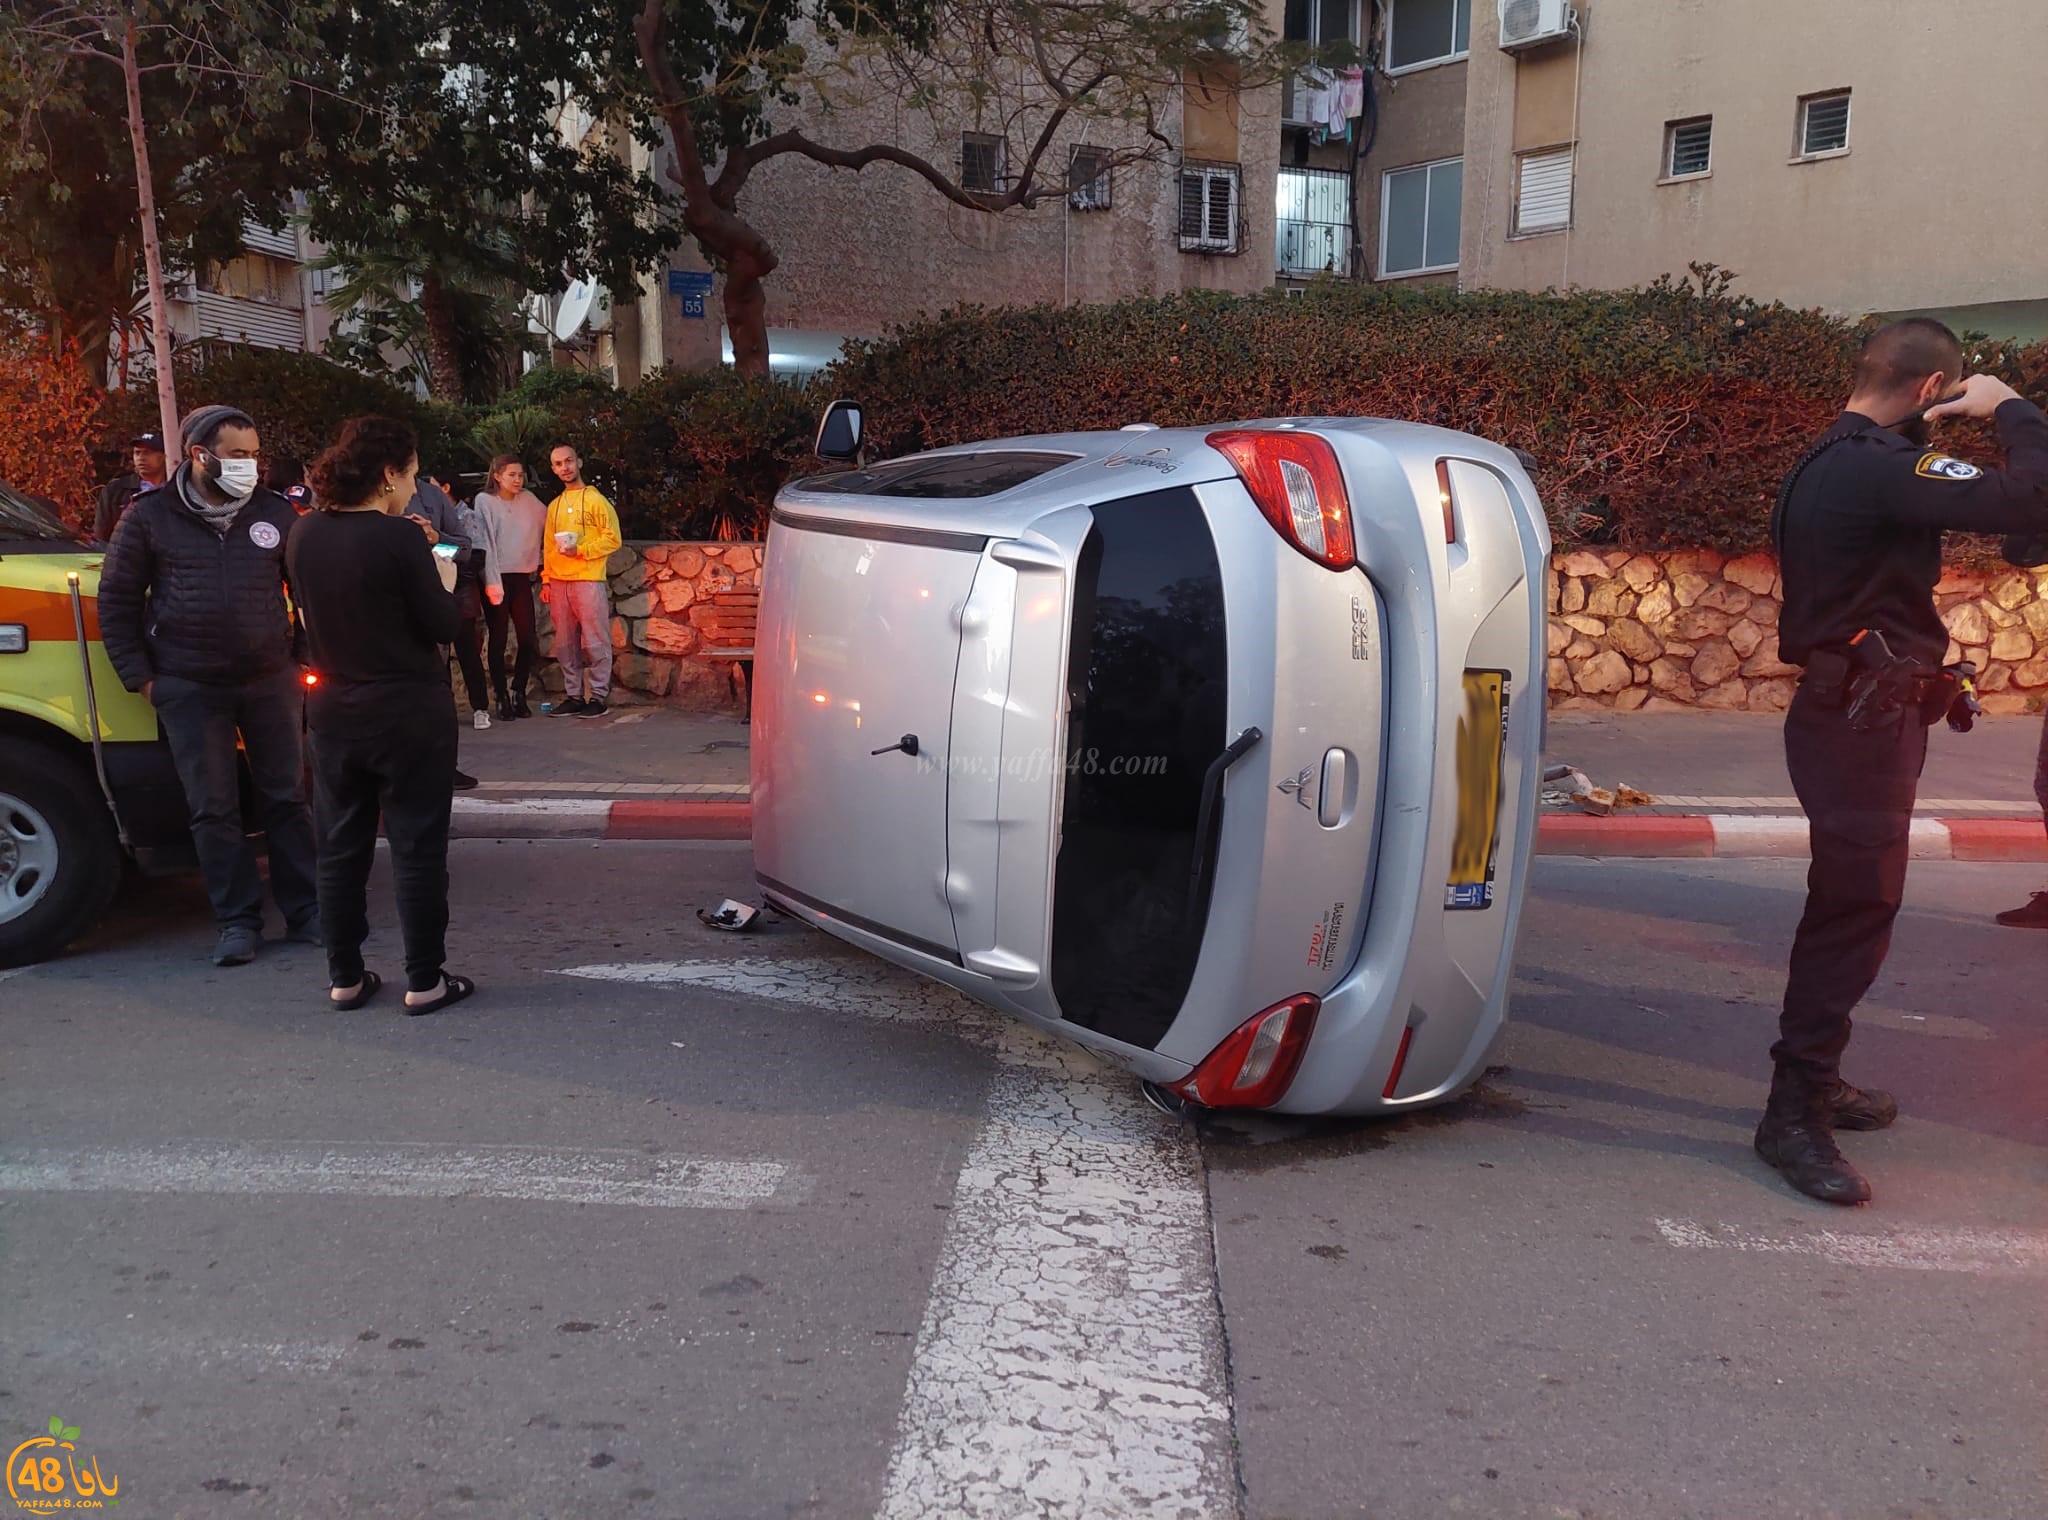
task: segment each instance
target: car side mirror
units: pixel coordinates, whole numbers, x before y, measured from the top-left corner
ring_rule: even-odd
[[[858,403],[843,399],[832,402],[821,417],[813,452],[822,460],[832,462],[855,463],[860,457],[863,429],[863,413]]]

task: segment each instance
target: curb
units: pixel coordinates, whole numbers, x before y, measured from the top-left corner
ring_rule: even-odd
[[[465,797],[456,799],[452,835],[465,839],[579,839],[625,841],[733,841],[751,837],[750,802],[648,799],[556,798],[498,802]],[[1701,859],[1807,859],[1809,852],[1807,822],[1803,815],[1708,814],[1595,817],[1570,813],[1546,813],[1539,819],[1537,853],[1542,856],[1590,858]],[[2048,862],[2048,831],[2032,819],[1916,818],[1911,825],[1912,859],[2002,863]]]

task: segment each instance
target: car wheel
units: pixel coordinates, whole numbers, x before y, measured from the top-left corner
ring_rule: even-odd
[[[16,966],[54,956],[92,924],[110,901],[121,876],[122,854],[109,812],[90,776],[66,756],[38,744],[0,743],[0,967]]]

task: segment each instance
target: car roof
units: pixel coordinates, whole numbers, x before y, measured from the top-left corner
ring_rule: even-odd
[[[1301,416],[1222,422],[1197,427],[1163,428],[1141,423],[1121,429],[1018,436],[956,445],[886,461],[887,465],[1009,454],[1067,455],[1025,482],[988,495],[946,498],[862,493],[843,484],[846,470],[832,470],[792,481],[777,495],[777,510],[833,520],[936,529],[997,537],[1018,535],[1047,511],[1235,477],[1230,461],[1206,442],[1211,433],[1232,429],[1293,429],[1366,438],[1395,456],[1411,455],[1431,460],[1448,453],[1515,471],[1520,466],[1513,452],[1475,436],[1424,424],[1378,418]]]

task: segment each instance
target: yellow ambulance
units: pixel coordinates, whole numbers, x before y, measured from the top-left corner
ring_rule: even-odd
[[[152,872],[190,868],[192,857],[184,797],[152,707],[124,690],[107,659],[98,629],[97,594],[103,550],[86,542],[31,499],[0,483],[0,969],[50,957],[84,932],[108,906],[128,861]]]

